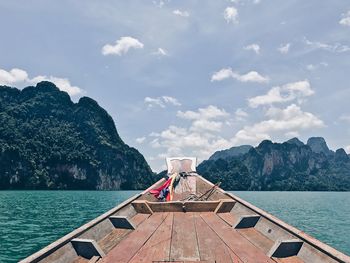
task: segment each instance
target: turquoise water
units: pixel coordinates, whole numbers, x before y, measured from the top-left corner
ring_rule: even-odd
[[[15,191],[0,191],[0,262],[15,262],[31,254],[113,207],[138,192],[136,191]],[[350,254],[350,192],[233,192],[237,195],[313,236],[345,253]]]
[[[139,191],[75,191],[0,191],[0,262],[15,262],[26,257],[85,223],[110,209],[138,192]]]

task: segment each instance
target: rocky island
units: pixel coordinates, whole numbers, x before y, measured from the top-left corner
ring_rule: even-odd
[[[249,146],[239,147],[235,147],[215,153],[208,160],[203,162],[199,165],[198,170],[203,176],[214,182],[221,181],[224,189],[244,190],[285,191],[350,191],[350,159],[345,150],[341,148],[335,151],[329,149],[323,137],[310,137],[305,145],[297,138],[291,139],[283,143],[274,143],[268,140],[263,141],[256,147]]]
[[[125,144],[119,136],[112,117],[92,99],[87,97],[81,97],[78,103],[73,103],[68,94],[58,89],[52,82],[41,82],[35,86],[27,87],[22,90],[5,86],[0,86],[0,189],[101,189],[105,190],[128,189],[143,189],[154,182],[154,175],[144,158],[137,150]]]

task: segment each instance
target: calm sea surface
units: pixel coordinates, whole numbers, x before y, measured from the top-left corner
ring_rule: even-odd
[[[133,191],[5,191],[0,191],[0,262],[15,262],[35,252],[50,243],[113,207],[138,192]],[[347,254],[350,254],[350,192],[233,192],[237,195],[328,244]]]

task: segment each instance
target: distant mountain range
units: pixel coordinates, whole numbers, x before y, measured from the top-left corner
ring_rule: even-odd
[[[35,87],[28,87],[21,90],[0,85],[0,189],[144,189],[153,183],[156,178],[142,155],[135,149],[126,145],[118,135],[114,122],[110,115],[92,99],[87,97],[81,97],[78,103],[73,103],[67,93],[61,91],[53,84],[49,82],[41,82]]]
[[[233,157],[238,157],[243,155],[249,152],[250,149],[254,147],[250,145],[243,145],[241,146],[234,147],[224,150],[217,151],[211,156],[210,156],[209,160],[225,159]]]
[[[0,189],[102,189],[106,190],[125,189],[145,189],[166,172],[155,175],[141,154],[135,149],[125,144],[119,136],[111,116],[92,99],[87,97],[81,97],[78,103],[73,103],[67,93],[61,91],[51,82],[42,82],[33,87],[27,87],[22,90],[0,85]],[[342,148],[335,151],[329,149],[325,140],[320,137],[312,137],[305,144],[295,137],[283,143],[274,143],[267,140],[263,141],[256,147],[244,145],[216,152],[209,159],[198,166],[198,172],[213,182],[221,181],[223,189],[232,190],[303,190],[350,191],[350,158]]]
[[[233,147],[229,149],[216,152],[206,161],[202,162],[198,167],[199,173],[213,182],[221,181],[223,189],[234,190],[299,190],[304,191],[308,190],[317,191],[350,191],[350,158],[342,148],[335,151],[329,149],[325,140],[321,137],[313,137],[308,139],[306,145],[297,138],[291,139],[283,143],[274,143],[268,140],[264,140],[255,148],[248,145]]]

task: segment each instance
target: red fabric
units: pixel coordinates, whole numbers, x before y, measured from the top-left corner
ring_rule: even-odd
[[[165,188],[169,187],[169,186],[171,182],[171,178],[169,178],[163,185],[156,189],[154,189],[150,190],[150,193],[154,195],[157,199],[158,197],[160,192]],[[169,196],[170,199],[169,195],[169,193],[166,198],[167,200]]]
[[[171,201],[171,198],[170,193],[169,191],[166,197],[166,201]]]

